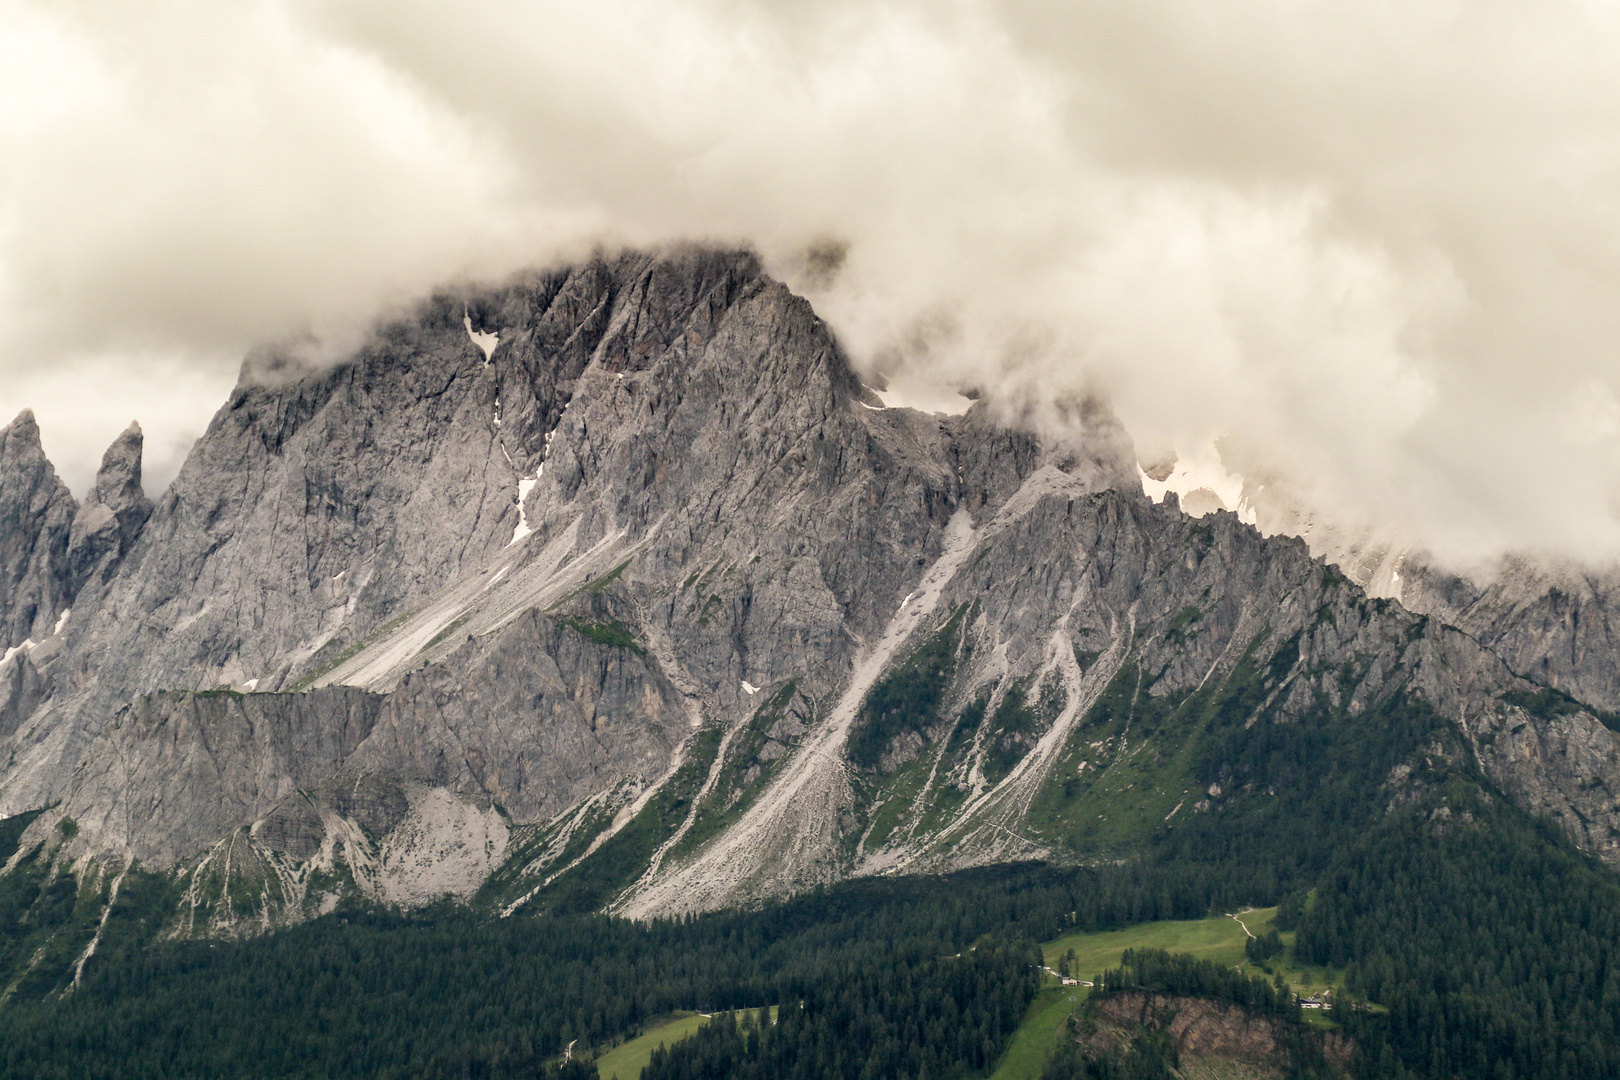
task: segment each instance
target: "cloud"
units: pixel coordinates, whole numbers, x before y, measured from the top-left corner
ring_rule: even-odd
[[[755,244],[831,321],[859,363],[906,377],[974,385],[1018,409],[1072,393],[1106,393],[1141,446],[1221,462],[1348,522],[1371,522],[1461,561],[1525,546],[1596,559],[1620,553],[1620,80],[1620,14],[1603,2],[1287,4],[1281,0],[1107,2],[793,3],[518,0],[102,4],[0,0],[0,408],[33,405],[64,471],[80,477],[128,417],[69,435],[63,416],[102,414],[163,357],[186,392],[142,398],[142,424],[178,444],[201,427],[250,344],[306,333],[343,341],[389,303],[453,277],[491,276],[607,243],[698,237]]]

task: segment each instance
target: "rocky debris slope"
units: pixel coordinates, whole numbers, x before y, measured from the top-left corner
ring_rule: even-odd
[[[0,668],[0,812],[55,806],[30,828],[43,836],[66,816],[78,825],[61,858],[174,871],[187,882],[187,927],[256,927],[324,908],[347,889],[410,903],[447,893],[499,904],[663,914],[741,903],[853,874],[956,867],[1008,858],[1125,855],[1158,827],[1263,798],[1268,782],[1221,749],[1234,730],[1345,731],[1390,745],[1376,798],[1411,798],[1441,759],[1475,762],[1525,806],[1560,816],[1575,839],[1612,861],[1620,774],[1610,732],[1579,702],[1545,699],[1470,637],[1367,595],[1287,538],[1267,540],[1226,512],[1195,519],[1142,497],[1129,440],[1104,408],[1076,405],[1070,433],[1037,437],[977,406],[958,418],[887,408],[856,379],[825,325],[748,255],[693,248],[622,256],[431,298],[338,365],[309,368],[282,354],[257,355],[166,494],[150,508],[139,495],[139,430],[116,442],[84,511],[56,489],[30,421],[6,442],[5,506],[37,506],[11,529],[12,623],[54,636]],[[1419,697],[1446,733],[1370,733],[1406,695]]]
[[[1587,848],[1620,863],[1613,792],[1620,791],[1620,757],[1613,735],[1587,708],[1546,699],[1465,634],[1366,595],[1341,575],[1312,560],[1302,541],[1263,538],[1228,513],[1197,520],[1117,490],[1101,491],[1049,464],[1031,472],[1017,493],[992,513],[958,519],[959,529],[831,707],[804,701],[807,731],[786,733],[798,753],[751,766],[770,773],[768,785],[725,792],[735,822],[707,847],[643,880],[622,904],[632,914],[721,906],[755,895],[797,890],[839,874],[944,869],[1019,858],[1127,856],[1181,812],[1192,818],[1306,776],[1273,771],[1268,781],[1220,758],[1237,725],[1298,731],[1328,724],[1347,749],[1365,740],[1414,756],[1385,764],[1380,799],[1410,798],[1427,760],[1469,758],[1531,810],[1555,817]],[[1393,731],[1375,731],[1408,696],[1426,706]],[[774,734],[784,723],[766,710]]]

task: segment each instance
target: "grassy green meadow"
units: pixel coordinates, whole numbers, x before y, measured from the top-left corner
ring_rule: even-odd
[[[1244,949],[1248,934],[1262,935],[1271,928],[1277,909],[1267,908],[1196,920],[1152,922],[1117,931],[1068,935],[1042,944],[1045,963],[1056,970],[1068,950],[1074,950],[1073,969],[1077,977],[1088,982],[1105,970],[1117,966],[1127,949],[1161,949],[1235,967],[1249,967]],[[990,1080],[1038,1080],[1066,1019],[1089,997],[1090,987],[1078,985],[1065,986],[1051,976],[1029,1009]],[[656,1046],[670,1046],[696,1033],[712,1017],[690,1012],[675,1017],[602,1054],[596,1061],[601,1080],[639,1080]],[[1303,967],[1293,962],[1293,932],[1280,935],[1288,949],[1270,963],[1298,994],[1309,995],[1337,985],[1341,973],[1328,969]],[[1327,1024],[1326,1016],[1306,1013],[1308,1021]]]
[[[1037,1080],[1056,1043],[1057,1036],[1065,1020],[1089,994],[1089,987],[1056,985],[1056,980],[1049,980],[1053,985],[1045,986],[1031,1005],[991,1080]]]
[[[1245,944],[1248,936],[1237,918],[1220,916],[1197,920],[1154,922],[1118,931],[1065,936],[1043,945],[1043,954],[1049,967],[1057,968],[1062,957],[1071,947],[1077,955],[1076,976],[1087,981],[1105,969],[1117,966],[1126,949],[1161,949],[1177,953],[1189,953],[1201,959],[1234,966],[1246,963]],[[1277,909],[1269,908],[1239,914],[1250,933],[1259,934],[1270,928]]]
[[[655,1049],[660,1046],[671,1046],[689,1037],[715,1018],[736,1018],[742,1014],[721,1012],[713,1014],[682,1013],[609,1050],[596,1059],[600,1080],[639,1080]],[[772,1005],[769,1014],[773,1023],[776,1019],[778,1006]]]
[[[1153,922],[1117,931],[1068,935],[1043,944],[1042,949],[1046,964],[1056,970],[1067,951],[1073,948],[1076,959],[1070,963],[1076,977],[1088,982],[1105,970],[1116,966],[1127,949],[1161,949],[1235,967],[1249,967],[1245,951],[1248,932],[1258,936],[1271,929],[1277,908],[1266,908],[1198,920]],[[1057,979],[1047,976],[1047,983],[1031,1006],[991,1080],[1038,1080],[1066,1019],[1091,994],[1088,986],[1062,986]],[[1293,961],[1293,931],[1280,934],[1288,949],[1270,962],[1273,972],[1280,972],[1296,994],[1309,995],[1337,985],[1342,974],[1331,969],[1302,967]],[[1306,1012],[1306,1019],[1316,1025],[1331,1025],[1322,1014]]]
[[[638,1037],[631,1039],[608,1051],[598,1058],[596,1063],[601,1080],[639,1080],[643,1069],[647,1066],[656,1047],[672,1045],[692,1035],[709,1022],[712,1017],[698,1013],[690,1013],[677,1017],[650,1029]]]

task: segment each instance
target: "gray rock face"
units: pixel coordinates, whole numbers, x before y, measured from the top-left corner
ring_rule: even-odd
[[[522,281],[493,294],[436,298],[340,366],[237,390],[110,576],[86,580],[65,652],[52,663],[53,695],[12,735],[13,763],[0,777],[0,802],[20,808],[56,798],[84,821],[83,841],[162,865],[196,854],[196,836],[225,836],[258,801],[190,811],[199,829],[141,841],[103,830],[90,808],[109,796],[110,773],[79,770],[81,762],[133,754],[127,740],[157,729],[106,724],[134,699],[176,689],[267,689],[348,681],[393,691],[384,721],[353,763],[542,817],[621,782],[654,783],[666,773],[690,732],[748,701],[741,682],[782,668],[836,686],[861,627],[879,621],[891,582],[912,575],[956,496],[940,422],[874,411],[809,306],[760,274],[751,256],[690,250],[662,258],[632,256]],[[470,692],[457,650],[469,636],[506,643],[528,627],[523,650],[490,653],[498,681]],[[590,586],[592,578],[620,576],[625,586],[642,577],[703,579],[706,592],[648,600]],[[625,624],[636,629],[598,678],[582,674],[578,638],[612,640]],[[487,361],[462,322],[498,330],[501,342]],[[535,623],[526,610],[562,605],[568,621]],[[344,674],[343,663],[374,664],[377,671]],[[401,645],[400,630],[425,632]]]
[[[105,453],[93,488],[73,519],[67,554],[73,592],[77,593],[93,576],[106,580],[128,550],[151,514],[152,506],[141,485],[143,434],[137,422],[132,424],[114,442]]]
[[[1539,683],[1568,693],[1602,710],[1620,714],[1620,567],[1594,568],[1527,553],[1510,554],[1493,567],[1462,575],[1372,529],[1350,530],[1330,524],[1314,523],[1301,505],[1288,499],[1284,485],[1246,481],[1242,497],[1263,533],[1306,536],[1314,554],[1336,566],[1372,596],[1394,598],[1413,611],[1439,618],[1463,629],[1503,657],[1516,672]]]
[[[7,738],[14,734],[21,722],[33,714],[49,697],[50,685],[48,680],[33,663],[28,650],[19,650],[10,660],[0,665],[0,739]]]
[[[20,645],[24,640],[42,641],[51,635],[60,613],[69,605],[72,583],[67,556],[69,535],[77,504],[45,456],[32,410],[25,410],[0,432],[0,625],[7,648]]]
[[[1506,559],[1484,585],[1413,560],[1406,569],[1402,601],[1414,610],[1446,620],[1473,635],[1520,674],[1609,712],[1620,714],[1620,568],[1601,572],[1551,564],[1520,556]]]
[[[333,774],[376,724],[383,700],[359,690],[338,688],[305,695],[241,695],[230,692],[167,692],[141,697],[105,725],[64,808],[67,815],[145,865],[165,866],[201,850],[238,827],[252,824],[304,789],[314,788]]]
[[[960,532],[890,622],[884,643],[857,661],[849,683],[729,829],[683,864],[662,866],[624,895],[620,910],[636,915],[711,908],[804,888],[846,874],[936,870],[1034,857],[1102,858],[1129,855],[1110,835],[1141,844],[1177,812],[1204,813],[1255,777],[1236,772],[1201,778],[1185,769],[1186,747],[1215,746],[1195,702],[1206,687],[1245,701],[1245,723],[1291,724],[1327,714],[1343,725],[1411,694],[1447,721],[1458,745],[1521,804],[1559,820],[1589,850],[1620,864],[1619,818],[1608,792],[1620,789],[1620,749],[1612,732],[1579,705],[1544,714],[1516,702],[1534,690],[1467,634],[1367,595],[1313,558],[1302,540],[1264,538],[1227,512],[1196,519],[1119,490],[1100,491],[1046,463],[999,506],[959,520]],[[957,658],[942,710],[912,732],[897,736],[877,770],[852,767],[846,750],[881,679],[932,635],[945,634]],[[1123,717],[1108,710],[1110,692],[1133,702]],[[1389,779],[1392,799],[1412,772]],[[1127,803],[1120,796],[1132,786],[1145,792]],[[1426,746],[1419,756],[1458,753]]]
[[[103,723],[136,696],[166,689],[278,689],[344,651],[462,574],[503,552],[523,517],[516,500],[523,476],[532,476],[587,364],[599,381],[627,363],[644,363],[666,336],[678,353],[711,334],[716,312],[767,289],[750,256],[693,252],[661,260],[637,255],[519,281],[493,294],[434,297],[410,320],[385,327],[349,362],[264,384],[244,382],[217,416],[109,579],[90,575],[76,599],[79,615],[66,629],[68,659],[52,665],[53,697],[18,736],[15,765],[0,777],[0,808],[48,802]],[[462,324],[466,310],[502,331],[502,345],[488,361]],[[599,512],[581,523],[586,534],[605,528]]]
[[[191,928],[242,929],[241,896],[256,896],[252,926],[318,911],[346,888],[405,903],[476,892],[503,905],[556,901],[642,914],[704,909],[802,888],[845,875],[1101,853],[1064,800],[1072,778],[1119,777],[1195,733],[1108,724],[1098,704],[1134,678],[1141,701],[1185,702],[1204,687],[1262,678],[1266,722],[1287,723],[1325,707],[1348,719],[1398,693],[1419,693],[1481,765],[1524,805],[1565,817],[1578,841],[1614,860],[1596,780],[1620,790],[1612,736],[1588,711],[1514,705],[1528,685],[1470,636],[1367,596],[1291,540],[1266,540],[1226,512],[1195,519],[1141,497],[1130,441],[1104,408],[1078,405],[1073,436],[1039,438],[997,422],[983,403],[956,418],[886,408],[857,381],[825,325],[748,255],[694,248],[612,258],[429,300],[338,365],[312,369],[274,353],[255,356],[168,492],[152,507],[140,496],[138,428],[114,443],[84,510],[52,500],[4,536],[18,538],[8,619],[31,628],[73,603],[62,632],[0,669],[0,813],[59,803],[34,829],[69,815],[80,825],[63,857],[144,864],[185,876]],[[867,703],[886,679],[932,647],[951,655],[938,711],[873,735]],[[6,444],[4,506],[32,505],[54,478],[25,434]],[[1136,810],[1144,830],[1208,797]],[[1192,781],[1183,765],[1155,781],[1167,799]]]
[[[644,654],[625,646],[599,643],[580,630],[530,611],[490,638],[468,644],[444,662],[407,677],[390,696],[376,729],[347,760],[351,770],[412,779],[451,790],[474,801],[498,804],[517,821],[544,821],[627,776],[661,777],[692,728],[679,693]]]

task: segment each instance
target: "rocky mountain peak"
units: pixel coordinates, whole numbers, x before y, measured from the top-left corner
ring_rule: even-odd
[[[45,455],[33,411],[25,408],[0,434],[0,630],[8,648],[49,637],[59,614],[71,599],[71,579],[66,558],[70,527],[78,505]]]
[[[1,492],[7,540],[56,551],[74,586],[72,624],[0,682],[0,813],[54,806],[32,829],[75,820],[67,854],[241,883],[289,918],[318,909],[344,888],[405,903],[450,894],[649,915],[744,903],[850,875],[951,868],[1007,859],[1112,857],[1165,824],[1195,818],[1271,786],[1222,741],[1308,722],[1338,731],[1411,689],[1460,728],[1447,737],[1528,804],[1566,815],[1579,842],[1620,861],[1595,779],[1620,791],[1609,731],[1578,705],[1536,696],[1472,639],[1381,603],[1313,561],[1301,541],[1265,538],[1226,511],[1194,519],[1142,495],[1129,437],[1101,402],[1075,403],[1061,432],[999,414],[984,400],[957,417],[886,407],[862,386],[829,328],[750,254],[692,246],[619,255],[431,296],[333,363],[275,362],[259,353],[155,507],[140,493],[140,429],[115,441],[83,510],[45,497],[55,479],[22,417]],[[1101,815],[1092,784],[1146,793]],[[38,503],[56,514],[54,530],[21,511]]]
[[[142,456],[144,437],[138,421],[133,421],[105,451],[95,483],[95,497],[101,502],[113,508],[115,513],[129,514],[132,520],[138,518],[142,521],[150,514],[151,504],[142,487]]]
[[[104,454],[94,485],[73,520],[68,551],[68,562],[75,593],[94,574],[105,576],[129,549],[152,512],[152,504],[141,486],[143,434],[137,421],[133,423],[114,440]]]
[[[32,409],[24,407],[5,429],[0,429],[0,440],[8,441],[14,438],[30,442],[36,447],[40,447],[40,435],[35,415]]]

